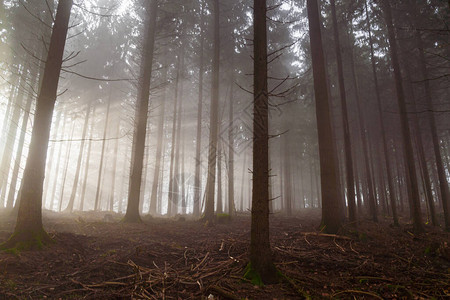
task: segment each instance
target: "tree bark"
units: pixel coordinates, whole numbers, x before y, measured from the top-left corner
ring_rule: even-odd
[[[179,208],[181,205],[181,200],[182,191],[181,193],[182,183],[182,177],[180,160],[181,140],[181,129],[183,101],[183,97],[178,97],[183,94],[183,84],[182,75],[185,67],[184,62],[184,50],[185,48],[182,44],[181,51],[180,62],[177,83],[176,87],[177,91],[178,101],[178,105],[176,137],[175,147],[174,176],[174,183],[173,188],[174,188],[173,197],[174,195],[172,206],[173,210],[172,214],[175,215],[179,213]]]
[[[89,171],[90,157],[91,153],[92,143],[93,132],[95,124],[94,122],[95,120],[95,106],[94,106],[92,114],[92,118],[90,134],[90,138],[91,138],[88,143],[87,154],[85,161],[84,174],[82,178],[83,178],[83,185],[82,185],[80,201],[79,210],[82,211],[84,210],[86,191],[87,184]]]
[[[319,146],[320,172],[322,203],[322,225],[327,233],[336,233],[342,227],[342,215],[335,213],[341,210],[341,198],[339,192],[338,181],[336,169],[337,165],[335,161],[336,157],[332,134],[330,112],[330,105],[328,97],[328,89],[326,79],[325,63],[320,28],[319,10],[317,0],[307,0],[307,5],[311,46],[312,63],[313,67],[314,86],[316,105],[316,112]]]
[[[174,192],[174,180],[175,164],[174,162],[175,158],[176,144],[175,146],[176,141],[177,125],[177,119],[178,95],[178,88],[180,73],[180,55],[178,55],[177,64],[177,73],[175,81],[175,93],[173,111],[172,131],[170,163],[169,168],[170,168],[169,175],[168,199],[167,214],[168,216],[172,216],[174,203],[173,203],[175,195]]]
[[[10,209],[13,208],[13,204],[15,199],[17,182],[18,180],[18,176],[22,158],[22,154],[24,149],[25,136],[27,131],[27,128],[31,106],[33,102],[33,98],[32,93],[29,92],[22,120],[21,129],[16,156],[16,160],[14,164],[14,168],[12,173],[12,177],[10,185],[7,199],[7,203],[6,207]],[[34,87],[36,85],[37,77],[37,67],[32,72],[31,77],[33,82],[29,85]]]
[[[63,154],[62,150],[63,146],[63,142],[61,142],[58,151],[58,157],[56,166],[55,170],[54,181],[53,183],[51,196],[50,200],[49,209],[52,210],[55,204],[56,194],[56,190],[58,182],[59,176],[59,172],[61,161]],[[66,121],[67,117],[65,114],[64,117],[62,121],[63,123],[61,137],[64,138],[64,135],[66,130],[66,126],[67,122]]]
[[[220,141],[218,145],[217,156],[217,202],[216,213],[221,214],[223,213],[223,206],[222,179],[222,153],[221,144]]]
[[[118,157],[119,140],[120,130],[120,125],[121,121],[119,115],[118,118],[116,128],[116,138],[114,147],[112,172],[111,175],[111,192],[109,202],[109,209],[110,211],[114,211],[115,188],[116,178],[116,173]]]
[[[78,156],[76,169],[75,173],[74,180],[72,187],[71,195],[66,210],[67,211],[71,213],[73,212],[73,207],[76,194],[76,190],[77,190],[80,172],[81,168],[81,164],[84,150],[85,141],[89,123],[89,119],[91,107],[91,103],[90,101],[87,105],[86,112],[83,129],[82,134],[82,139],[80,145],[79,155]]]
[[[0,167],[0,207],[4,207],[6,200],[7,191],[8,185],[8,180],[10,173],[12,157],[13,152],[17,135],[17,125],[19,122],[21,113],[21,109],[25,95],[24,88],[21,86],[24,85],[26,69],[23,67],[20,77],[18,92],[14,102],[14,106],[10,122],[7,131],[7,137],[3,154]]]
[[[144,152],[143,161],[142,174],[140,191],[139,198],[140,199],[139,204],[139,213],[143,215],[143,211],[145,202],[145,197],[147,185],[148,168],[149,162],[149,146],[148,144],[145,148]],[[150,136],[150,131],[149,124],[147,124],[146,134],[147,138],[146,139],[148,140]]]
[[[241,184],[240,201],[240,209],[239,209],[242,213],[244,210],[244,194],[245,178],[246,164],[247,156],[244,152],[244,161],[242,167],[242,175]]]
[[[417,29],[415,33],[417,45],[419,53],[419,58],[418,62],[421,70],[423,80],[423,84],[425,92],[426,107],[428,111],[428,122],[431,129],[431,133],[433,146],[433,151],[436,163],[439,182],[439,189],[444,213],[445,227],[447,231],[450,231],[450,195],[448,178],[445,173],[445,169],[443,163],[436,123],[433,104],[430,84],[427,78],[429,78],[426,66],[426,60],[424,52],[423,42],[419,31]]]
[[[346,95],[344,79],[342,58],[341,51],[337,18],[336,13],[335,0],[330,0],[331,7],[333,27],[338,74],[338,79],[340,95],[342,120],[344,139],[345,161],[347,197],[349,212],[349,219],[350,223],[356,226],[357,217],[356,216],[355,194],[354,179],[351,141],[348,117],[348,113]]]
[[[164,88],[161,103],[159,114],[158,130],[157,137],[157,144],[155,166],[154,175],[152,185],[152,189],[151,193],[149,213],[153,215],[156,214],[157,204],[157,199],[159,183],[160,180],[163,180],[163,178],[160,179],[162,153],[164,133],[165,104],[166,98],[166,88]],[[169,67],[166,64],[162,82],[166,84],[167,78],[167,72]]]
[[[213,221],[214,217],[215,192],[216,178],[217,145],[218,135],[218,127],[219,79],[220,49],[220,38],[219,21],[220,13],[219,0],[214,0],[213,4],[214,24],[213,59],[212,57],[212,82],[211,95],[210,118],[209,151],[208,149],[208,168],[206,189],[206,196],[204,217],[206,221]]]
[[[371,30],[371,26],[368,9],[367,0],[365,0],[365,9],[366,15],[368,36],[370,48],[371,61],[372,71],[374,82],[375,93],[377,101],[377,113],[379,124],[381,125],[381,129],[382,143],[385,162],[389,193],[390,204],[392,210],[394,226],[399,226],[398,219],[397,209],[394,186],[393,181],[391,164],[389,159],[389,155],[387,143],[386,132],[386,126],[383,117],[380,93],[376,68],[376,63],[375,59],[373,43]]]
[[[269,237],[269,168],[268,101],[267,68],[267,40],[266,17],[266,0],[254,1],[254,47],[253,51],[254,61],[254,89],[253,94],[254,98],[253,105],[253,181],[252,196],[251,219],[250,263],[252,268],[259,274],[264,283],[273,283],[276,279],[276,269],[273,263]]]
[[[22,188],[16,225],[14,232],[10,239],[1,248],[29,248],[40,247],[50,239],[43,228],[42,221],[42,196],[43,182],[45,174],[45,164],[48,147],[50,130],[53,110],[57,95],[57,90],[63,57],[64,49],[72,4],[72,0],[60,0],[58,6],[51,38],[41,86],[38,98],[37,98],[35,115],[28,158],[24,172]]]
[[[61,212],[62,208],[62,205],[64,198],[65,184],[67,176],[70,159],[71,155],[72,143],[73,136],[75,128],[74,120],[72,120],[72,128],[71,133],[69,139],[69,146],[67,150],[66,155],[65,164],[63,172],[63,179],[60,196],[59,201],[59,207],[58,211]]]
[[[195,165],[194,191],[193,212],[194,217],[198,217],[200,214],[200,207],[201,185],[202,177],[200,173],[201,161],[201,143],[202,121],[203,90],[204,63],[204,29],[205,25],[204,8],[204,3],[201,7],[200,33],[199,66],[199,76],[197,116],[196,144]]]
[[[234,82],[234,65],[231,66],[233,67],[232,72],[230,92],[229,107],[229,117],[228,140],[228,212],[230,217],[235,214],[234,185],[234,125],[233,121],[234,115],[233,109],[234,110],[233,104],[234,98],[233,90]]]
[[[51,147],[49,157],[53,159],[50,159],[49,158],[48,164],[46,167],[47,172],[46,177],[44,180],[43,197],[43,206],[44,208],[47,201],[47,196],[49,183],[50,181],[52,168],[54,159],[53,158],[56,147],[55,142]],[[61,120],[62,110],[59,110],[56,116],[55,123],[55,129],[52,138],[53,141],[57,138]],[[58,155],[59,159],[60,155]]]
[[[111,91],[110,94],[108,101],[107,99],[107,105],[105,119],[105,124],[103,132],[102,143],[101,157],[100,158],[99,171],[97,179],[97,184],[95,200],[94,209],[96,211],[101,210],[101,202],[100,204],[101,199],[100,198],[102,178],[103,174],[103,167],[105,156],[106,143],[106,139],[108,127],[109,118],[111,102]]]
[[[158,4],[156,0],[151,0],[146,8],[147,9],[145,42],[142,50],[141,63],[140,78],[138,86],[138,91],[136,112],[135,119],[135,129],[133,139],[131,167],[127,210],[124,218],[124,222],[140,222],[139,207],[142,173],[146,135],[150,87],[150,83],[152,72],[157,13]]]
[[[388,37],[390,49],[392,64],[394,71],[395,86],[396,88],[398,105],[400,110],[400,118],[403,150],[405,154],[405,171],[407,175],[407,183],[408,193],[411,198],[411,209],[413,220],[413,227],[416,232],[423,232],[424,230],[420,206],[419,194],[417,184],[417,176],[414,161],[413,149],[411,139],[411,135],[408,120],[404,94],[401,76],[395,35],[390,4],[388,0],[383,0],[382,2],[386,21],[388,30]]]

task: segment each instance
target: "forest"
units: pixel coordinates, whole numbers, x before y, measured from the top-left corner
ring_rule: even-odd
[[[450,0],[0,0],[0,299],[449,299],[450,295]]]

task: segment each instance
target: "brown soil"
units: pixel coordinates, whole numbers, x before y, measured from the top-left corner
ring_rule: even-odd
[[[53,244],[42,250],[11,254],[0,251],[0,299],[40,299],[44,298],[61,299],[199,299],[273,299],[299,299],[308,294],[314,299],[326,298],[359,299],[422,299],[450,297],[450,234],[427,225],[427,233],[419,235],[412,234],[409,224],[396,229],[390,226],[390,220],[384,219],[378,225],[364,219],[357,232],[350,229],[337,235],[326,235],[319,232],[320,211],[314,210],[305,212],[294,217],[286,217],[275,215],[271,217],[271,239],[275,262],[279,270],[286,278],[277,284],[259,287],[242,278],[248,257],[250,218],[243,215],[236,218],[230,223],[208,226],[196,221],[144,217],[144,222],[140,224],[119,224],[120,215],[100,213],[80,213],[70,216],[45,212],[45,229],[54,240]],[[8,221],[5,214],[0,214],[0,241],[6,240],[13,230],[13,220]]]

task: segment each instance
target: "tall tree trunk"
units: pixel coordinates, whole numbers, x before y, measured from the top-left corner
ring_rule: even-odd
[[[182,212],[181,212],[184,216],[186,213],[187,204],[186,201],[186,190],[185,179],[186,181],[185,172],[185,144],[186,140],[183,136],[181,150],[181,204]]]
[[[157,204],[157,211],[159,215],[162,215],[162,198],[163,194],[164,178],[165,154],[164,156],[165,150],[164,152],[165,147],[163,146],[164,147],[162,153],[162,168],[160,168],[161,172],[159,183],[158,191]]]
[[[401,76],[395,35],[390,4],[388,0],[382,0],[388,31],[388,37],[390,49],[392,64],[394,71],[394,75],[398,104],[400,111],[400,118],[403,150],[405,154],[405,171],[407,175],[407,186],[411,199],[411,209],[413,220],[413,227],[416,232],[422,232],[424,231],[420,206],[419,192],[418,191],[416,170],[414,164],[414,157],[410,130],[408,120],[404,94]]]
[[[44,207],[48,199],[47,198],[48,189],[51,176],[51,174],[54,158],[54,153],[56,148],[56,144],[52,142],[52,144],[49,155],[50,158],[46,167],[47,172],[46,177],[44,180],[43,197],[43,205]],[[61,116],[62,114],[62,110],[59,110],[56,116],[55,123],[55,129],[52,137],[51,138],[52,140],[56,140],[60,126]],[[60,155],[59,153],[58,157],[59,159]]]
[[[62,204],[64,199],[65,185],[66,180],[68,171],[71,154],[72,145],[72,141],[75,128],[75,120],[71,120],[73,121],[71,133],[69,139],[69,146],[67,150],[66,155],[65,164],[63,174],[63,178],[60,196],[59,201],[59,207],[58,211],[61,212],[62,208]]]
[[[291,164],[290,153],[289,153],[286,139],[284,139],[284,144],[283,142],[284,150],[284,155],[283,159],[284,163],[284,182],[283,180],[284,186],[284,209],[287,216],[291,216],[292,214],[292,185]]]
[[[431,133],[433,146],[433,150],[435,159],[439,181],[439,189],[444,213],[445,227],[447,231],[450,231],[450,201],[449,182],[447,176],[446,176],[441,153],[435,117],[430,84],[428,78],[429,78],[426,63],[422,38],[418,29],[415,33],[417,46],[419,53],[419,59],[418,61],[422,75],[425,93],[426,107],[428,111],[428,122],[431,129]]]
[[[239,209],[242,213],[244,210],[244,192],[246,167],[246,163],[247,157],[246,153],[244,153],[244,160],[242,168],[242,174],[241,185],[240,202],[240,209]]]
[[[212,84],[211,95],[210,118],[209,151],[208,152],[208,171],[207,176],[205,210],[204,216],[206,221],[212,221],[214,218],[215,190],[216,171],[217,149],[218,132],[219,88],[219,75],[220,53],[220,34],[219,27],[220,19],[219,21],[220,11],[219,0],[214,0],[213,4],[214,24],[213,59],[212,57]]]
[[[352,71],[352,79],[354,83],[356,95],[356,103],[358,115],[358,121],[360,128],[360,136],[362,144],[362,150],[364,162],[366,178],[368,183],[368,199],[371,217],[374,222],[378,222],[376,199],[373,183],[373,179],[372,172],[370,165],[369,153],[370,149],[368,146],[368,138],[366,134],[366,127],[365,123],[364,112],[361,106],[361,99],[359,93],[359,89],[356,78],[356,71],[355,69],[353,53],[351,53],[350,58],[351,67]]]
[[[429,212],[431,217],[432,225],[435,226],[439,226],[435,211],[435,207],[432,192],[431,181],[431,177],[429,172],[425,154],[424,146],[422,138],[421,130],[418,117],[416,113],[411,114],[411,121],[416,143],[417,155],[419,167],[421,171],[423,191],[424,191],[426,201],[428,204]],[[417,112],[416,97],[413,88],[411,84],[412,80],[411,75],[411,71],[408,62],[403,59],[402,62],[406,75],[406,84],[408,85],[409,97],[413,112]],[[400,48],[402,52],[406,52],[406,45],[400,44]]]
[[[103,172],[103,165],[105,157],[106,142],[106,138],[107,134],[109,118],[111,102],[111,92],[110,90],[110,95],[108,100],[107,101],[107,105],[105,119],[105,124],[103,132],[102,143],[101,155],[100,160],[98,177],[97,178],[97,186],[95,199],[94,210],[96,211],[101,210],[100,195],[101,191],[101,187]]]
[[[142,50],[140,77],[138,88],[138,93],[135,120],[135,128],[133,140],[130,179],[128,194],[128,201],[127,210],[123,220],[126,222],[140,222],[139,207],[142,173],[146,135],[150,87],[150,83],[152,72],[156,26],[157,12],[158,5],[157,0],[151,0],[147,5],[146,28],[146,32],[144,46]]]
[[[40,91],[37,101],[33,128],[28,158],[24,172],[19,208],[16,225],[13,235],[6,243],[2,244],[2,248],[28,248],[39,247],[50,239],[43,228],[42,221],[42,194],[43,182],[45,174],[45,164],[48,145],[53,110],[57,95],[57,90],[63,57],[64,49],[72,4],[72,0],[60,0],[59,2],[51,38]]]
[[[356,215],[355,194],[354,179],[351,141],[349,125],[346,95],[344,79],[342,59],[338,25],[336,13],[335,0],[330,0],[331,7],[333,27],[338,74],[338,79],[340,95],[342,120],[344,139],[345,161],[347,197],[349,212],[349,219],[350,223],[356,226]]]
[[[159,181],[164,179],[160,179],[161,165],[164,131],[165,106],[166,96],[166,88],[164,87],[159,114],[158,128],[157,139],[157,145],[156,154],[154,175],[152,184],[152,188],[150,200],[150,204],[149,213],[153,215],[156,214],[157,202],[158,189],[159,185]],[[166,64],[162,82],[165,84],[167,80],[167,73],[169,68]]]
[[[234,98],[233,90],[234,82],[234,65],[233,67],[231,81],[230,93],[229,106],[229,117],[228,140],[228,212],[230,217],[235,214],[234,186],[234,131],[233,133],[234,127],[233,119],[234,115],[233,109],[234,110],[233,104]]]
[[[15,72],[10,76],[14,79],[10,79],[11,83],[7,106],[6,110],[2,124],[2,129],[0,139],[0,141],[4,141],[4,143],[0,149],[0,157],[3,157],[3,155],[8,145],[6,141],[8,135],[8,131],[7,129],[9,124],[8,122],[10,118],[11,110],[13,108],[14,104],[14,100],[16,96],[16,92],[18,91],[20,83],[20,75],[16,75]],[[19,74],[20,74],[20,70],[15,71]]]
[[[78,185],[79,178],[81,167],[82,160],[84,149],[85,141],[89,123],[89,117],[92,104],[90,101],[87,105],[85,118],[84,123],[81,140],[79,153],[77,161],[76,171],[75,172],[74,181],[72,187],[71,195],[66,210],[72,214],[74,202]]]
[[[120,122],[121,124],[120,116],[118,116],[118,118],[116,128],[116,138],[113,153],[113,163],[111,175],[111,192],[109,202],[109,211],[113,212],[114,210],[115,189],[116,178],[116,174],[118,155],[119,142],[120,128]]]
[[[342,218],[340,214],[336,214],[336,211],[340,211],[341,205],[341,198],[339,192],[338,181],[336,169],[337,165],[335,161],[336,157],[332,134],[330,112],[330,106],[328,98],[328,89],[326,79],[325,63],[322,44],[320,28],[319,10],[317,0],[307,0],[307,4],[311,45],[311,50],[313,70],[317,125],[319,146],[320,170],[322,202],[322,224],[325,228],[326,232],[335,233],[342,227]]]
[[[14,149],[17,133],[18,124],[20,119],[21,111],[25,94],[24,89],[21,85],[24,85],[26,71],[24,67],[20,76],[21,78],[19,84],[17,96],[14,102],[14,107],[11,119],[7,131],[7,139],[5,145],[5,149],[2,158],[0,168],[0,207],[4,207],[6,200],[7,191],[8,185],[8,180],[10,173],[11,166],[12,156]]]
[[[17,182],[22,158],[22,154],[24,149],[25,136],[27,131],[27,127],[28,123],[31,106],[33,102],[33,97],[31,92],[29,92],[22,120],[21,127],[20,137],[19,138],[15,162],[8,194],[6,207],[10,209],[13,208],[13,204],[15,199]],[[31,79],[34,81],[29,85],[34,87],[36,83],[37,73],[37,67],[32,72]]]
[[[197,118],[196,141],[195,167],[194,188],[193,214],[197,218],[200,214],[200,207],[201,185],[202,185],[201,180],[202,178],[200,173],[201,161],[201,143],[202,121],[203,90],[204,63],[204,29],[205,25],[204,8],[204,4],[201,5],[200,36],[199,63],[199,78],[198,95]]]
[[[180,159],[181,141],[181,129],[183,101],[183,97],[178,98],[178,111],[176,135],[175,149],[174,176],[175,185],[173,186],[174,190],[173,194],[175,198],[172,206],[173,210],[172,214],[175,215],[179,212],[179,208],[181,204],[181,195],[182,179]],[[184,45],[181,48],[181,53],[179,69],[179,74],[177,82],[177,95],[183,95],[183,81],[181,77],[184,69]]]
[[[82,185],[80,201],[79,210],[82,211],[84,210],[86,192],[88,177],[89,171],[90,159],[92,144],[92,140],[95,123],[95,113],[96,107],[94,106],[92,114],[91,128],[90,133],[90,138],[88,142],[87,154],[85,159],[84,174],[82,178],[83,178],[83,185]]]
[[[216,213],[220,214],[223,213],[223,206],[222,179],[222,153],[221,144],[219,141],[218,145],[217,156],[217,202]]]
[[[176,144],[177,122],[177,114],[178,100],[179,102],[178,95],[178,88],[180,73],[180,55],[178,55],[177,62],[177,73],[175,81],[175,93],[173,111],[172,129],[171,148],[170,162],[169,169],[170,167],[169,177],[168,198],[167,215],[171,217],[173,213],[174,199],[176,196],[174,193],[174,182],[175,162],[174,164],[175,158]]]
[[[254,98],[253,105],[254,114],[253,121],[253,177],[251,221],[250,260],[251,267],[257,272],[264,283],[270,283],[276,281],[276,269],[273,263],[269,237],[269,169],[268,100],[267,69],[267,55],[266,0],[254,1],[254,47],[253,51],[254,61],[254,89],[253,94]]]
[[[387,143],[386,132],[386,125],[383,118],[382,108],[381,103],[381,99],[376,68],[376,64],[372,37],[370,20],[368,10],[367,0],[365,0],[365,9],[366,15],[368,36],[371,54],[371,61],[372,71],[374,82],[375,93],[377,101],[377,111],[378,121],[381,126],[381,131],[383,150],[386,167],[386,171],[387,177],[391,208],[392,210],[394,226],[399,226],[397,211],[395,194],[390,160],[389,159],[389,155]]]
[[[281,153],[282,148],[281,147],[282,143],[280,141],[280,161],[279,180],[279,187],[280,207],[280,211],[283,212],[284,210],[284,201],[283,184],[284,180],[283,175],[284,170],[283,167],[283,156],[281,155],[282,151]]]
[[[142,215],[145,202],[145,196],[147,184],[148,167],[149,163],[149,145],[145,146],[143,162],[142,173],[141,183],[139,199],[140,199],[139,204],[139,213]],[[147,124],[146,134],[147,136],[146,140],[147,139],[148,140],[150,136],[150,131],[149,124]]]
[[[54,179],[50,201],[49,208],[52,211],[55,205],[56,195],[56,190],[58,182],[59,176],[59,172],[61,161],[63,154],[62,150],[63,146],[63,142],[61,142],[58,151],[58,157],[56,166],[55,171]],[[64,117],[62,121],[63,123],[61,135],[61,136],[63,140],[65,132],[67,121],[67,115],[64,115]]]

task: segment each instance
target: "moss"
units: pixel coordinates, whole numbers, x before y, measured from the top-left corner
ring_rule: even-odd
[[[17,254],[21,251],[36,250],[40,250],[46,245],[52,243],[52,240],[46,232],[42,229],[37,231],[22,231],[16,232],[4,243],[0,245],[0,250],[4,250],[5,252],[13,254]]]
[[[250,262],[249,262],[244,270],[244,278],[250,280],[252,284],[256,285],[257,286],[263,286],[264,284],[260,275],[252,266]]]
[[[136,216],[130,216],[125,215],[121,220],[120,222],[123,223],[143,223],[143,222],[140,216],[138,214],[137,218]]]
[[[216,217],[217,223],[221,224],[225,223],[229,223],[231,220],[231,216],[228,214],[224,213],[220,213],[216,215]]]
[[[18,249],[16,248],[11,248],[7,249],[2,249],[5,253],[15,255],[17,256],[19,253]],[[0,250],[1,248],[2,244],[1,246],[0,244]]]

